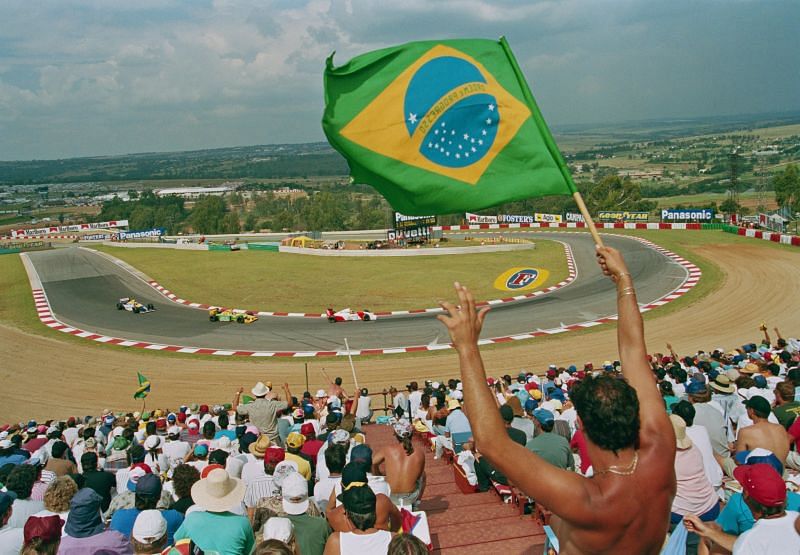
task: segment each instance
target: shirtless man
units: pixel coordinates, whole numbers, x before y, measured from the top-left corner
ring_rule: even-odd
[[[471,400],[470,421],[474,437],[484,456],[514,484],[553,512],[553,528],[560,542],[560,553],[659,553],[666,537],[672,498],[676,490],[674,468],[676,440],[646,358],[643,325],[631,276],[620,253],[610,247],[597,247],[597,257],[602,270],[616,284],[618,312],[618,345],[624,380],[606,376],[588,377],[573,389],[572,398],[594,468],[594,477],[588,478],[553,466],[508,437],[487,384],[484,366],[477,344],[488,307],[476,312],[474,298],[465,286],[455,283],[459,307],[448,302],[440,303],[447,314],[437,317],[446,325],[459,357],[465,398]]]
[[[392,426],[399,443],[386,445],[374,452],[372,474],[383,474],[391,488],[391,499],[396,505],[413,506],[421,498],[425,484],[425,457],[423,451],[415,450],[412,441],[412,428],[408,420],[400,420]],[[382,473],[379,467],[384,463],[384,472]]]
[[[765,448],[773,453],[785,467],[792,439],[782,426],[768,421],[771,409],[768,401],[763,397],[756,395],[744,402],[748,416],[755,424],[740,429],[736,445],[737,452],[759,448]]]

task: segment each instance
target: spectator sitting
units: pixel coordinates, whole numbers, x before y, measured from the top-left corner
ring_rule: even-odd
[[[738,536],[752,528],[755,522],[752,511],[743,498],[743,494],[736,492],[729,498],[716,521],[724,533]],[[768,464],[774,468],[779,475],[783,474],[784,468],[776,456],[768,450],[758,448],[748,453],[746,457],[742,457],[741,464],[749,465],[763,463]],[[787,490],[786,511],[800,511],[800,494]]]
[[[448,403],[447,407],[449,412],[446,418],[443,435],[437,435],[435,439],[435,454],[434,459],[440,458],[442,454],[442,450],[446,448],[450,450],[454,450],[454,445],[452,439],[452,434],[466,434],[471,433],[470,423],[467,417],[461,409],[461,404],[458,400],[452,399]]]
[[[300,454],[308,460],[313,472],[315,468],[318,453],[324,443],[317,438],[314,426],[310,422],[306,422],[301,427],[300,432],[305,438]]]
[[[296,536],[292,522],[289,518],[279,517],[273,517],[268,520],[263,528],[263,542],[256,547],[256,554],[284,555],[294,555],[298,552]]]
[[[113,474],[107,471],[98,469],[98,455],[94,452],[86,452],[81,456],[82,475],[85,487],[92,488],[101,498],[101,507],[104,512],[110,507],[111,499],[111,491],[115,489],[116,480]]]
[[[62,535],[62,527],[65,521],[56,515],[51,515],[42,517],[33,516],[29,518],[24,527],[24,544],[21,550],[17,552],[20,555],[26,555],[55,554],[58,550]]]
[[[737,454],[742,451],[751,450],[759,447],[769,450],[777,456],[782,465],[786,465],[786,460],[791,444],[790,437],[786,430],[779,424],[774,424],[768,421],[771,409],[768,401],[759,395],[752,397],[745,402],[748,417],[753,421],[753,425],[740,429],[736,445]]]
[[[350,435],[347,431],[337,428],[330,432],[329,433],[327,440],[318,453],[316,464],[316,478],[318,482],[323,480],[329,476],[329,470],[326,464],[325,453],[329,446],[336,445],[343,445],[348,450],[351,442]]]
[[[474,466],[479,491],[487,491],[491,485],[491,480],[508,486],[508,479],[490,464],[486,458],[478,456],[477,461]],[[506,427],[506,431],[511,439],[515,442],[521,445],[526,445],[526,434],[518,428],[513,427],[514,413],[510,402],[500,406],[500,413]],[[511,397],[509,401],[516,399],[516,397]]]
[[[78,487],[74,479],[68,476],[62,476],[50,483],[45,493],[44,500],[44,509],[32,516],[40,517],[44,517],[56,515],[65,520],[68,515],[71,500],[78,491]]]
[[[744,465],[737,467],[734,473],[743,490],[743,499],[752,512],[755,522],[752,528],[737,536],[725,533],[714,524],[706,523],[694,515],[687,515],[685,521],[688,529],[734,553],[800,553],[800,536],[796,528],[796,522],[800,514],[794,511],[786,511],[786,486],[778,472],[770,464],[761,463],[752,465]]]
[[[165,443],[160,435],[150,435],[145,439],[143,447],[145,450],[145,455],[143,462],[148,465],[155,474],[160,474],[169,470],[169,460],[163,453],[162,447]]]
[[[8,525],[8,522],[12,515],[13,509],[13,504],[16,498],[16,494],[10,491],[4,492],[0,490],[0,552],[4,555],[14,555],[18,554],[24,542],[24,534],[22,528],[16,528]]]
[[[223,555],[237,555],[241,553],[250,553],[255,543],[252,529],[247,518],[230,512],[231,508],[241,503],[245,492],[245,486],[241,480],[230,477],[224,469],[213,469],[207,477],[196,482],[192,488],[192,497],[202,510],[194,511],[187,515],[182,524],[175,534],[175,540],[190,538],[202,551],[215,551]]]
[[[328,524],[324,518],[307,514],[309,506],[308,483],[300,473],[294,472],[286,476],[281,486],[282,498],[282,507],[288,518],[293,524],[300,553],[304,555],[322,555],[330,532]]]
[[[109,528],[117,531],[130,538],[137,517],[144,511],[155,510],[161,498],[163,489],[159,477],[154,474],[145,474],[139,478],[135,486],[135,508],[121,509],[114,513],[110,523]],[[184,520],[183,514],[174,510],[167,509],[160,511],[167,523],[168,531],[168,543],[172,544],[174,534]]]
[[[364,482],[354,482],[345,487],[341,499],[347,519],[354,529],[348,532],[334,532],[328,539],[323,552],[327,555],[332,555],[342,553],[362,553],[367,554],[386,553],[392,538],[391,532],[376,528],[376,497],[373,491]]]
[[[513,419],[511,423],[511,427],[521,431],[526,435],[526,442],[534,438],[534,434],[535,426],[532,420],[526,417],[521,404],[517,396],[511,396],[506,402],[512,411]],[[538,390],[534,390],[539,394],[539,398],[541,398],[541,394]]]
[[[160,554],[172,542],[168,542],[168,524],[161,512],[156,510],[144,510],[137,516],[131,532],[131,542],[135,554],[149,555],[156,554]]]
[[[667,411],[671,411],[673,405],[678,402],[679,398],[674,394],[672,383],[668,381],[664,380],[659,383],[659,390],[664,401]]]
[[[6,489],[15,495],[15,499],[13,503],[13,511],[6,525],[12,528],[23,528],[28,517],[33,515],[44,509],[43,501],[31,499],[31,493],[38,471],[36,465],[26,464],[16,466],[11,472],[5,484]]]
[[[130,473],[128,482],[125,487],[125,489],[112,499],[108,509],[104,514],[105,520],[111,520],[117,511],[125,509],[133,509],[136,505],[136,488],[139,480],[143,477],[152,474],[149,467],[142,463],[134,468]],[[170,491],[162,490],[157,504],[157,508],[168,508],[172,501]]]
[[[260,500],[264,498],[271,497],[276,494],[277,488],[274,483],[274,472],[277,465],[285,460],[285,451],[281,448],[277,446],[271,446],[266,451],[264,455],[262,464],[263,470],[263,475],[246,483],[246,489],[244,497],[244,503],[247,509],[249,517],[253,519],[254,512]]]
[[[350,525],[347,520],[345,512],[341,502],[341,493],[352,483],[365,483],[370,486],[376,496],[376,528],[392,531],[398,529],[402,522],[402,517],[398,509],[387,494],[380,488],[372,487],[364,464],[356,461],[348,463],[343,469],[341,482],[335,486],[328,501],[326,516],[331,527],[338,531],[350,531]]]
[[[201,472],[208,464],[208,458],[209,450],[208,445],[197,443],[187,457],[186,464],[190,464],[196,468]]]
[[[788,429],[800,413],[800,401],[795,400],[795,386],[793,382],[789,381],[784,381],[779,383],[775,387],[775,415],[784,429]]]
[[[298,472],[307,480],[311,480],[312,476],[311,470],[311,466],[307,459],[301,456],[300,453],[306,438],[298,432],[291,432],[287,438],[286,443],[286,453],[285,458],[296,463],[298,468]]]
[[[117,492],[125,491],[129,478],[130,471],[137,466],[143,464],[146,456],[146,451],[144,447],[140,445],[133,445],[127,448],[125,461],[128,463],[122,468],[117,468],[115,475]],[[106,469],[109,470],[121,464],[121,460],[116,464],[112,464],[110,468],[107,459]],[[148,465],[145,466],[152,472],[152,468]]]
[[[694,423],[705,428],[709,436],[715,456],[726,475],[731,476],[736,465],[731,456],[728,443],[724,418],[721,409],[711,403],[711,396],[707,386],[701,383],[693,382],[686,386],[686,393],[695,410]]]
[[[418,538],[410,534],[400,533],[393,536],[388,548],[387,555],[428,555],[429,551],[426,545]]]
[[[0,467],[1,467],[7,464],[13,464],[15,465],[22,464],[30,457],[30,453],[24,450],[17,451],[17,450],[13,442],[9,439],[4,439],[0,441]]]
[[[682,400],[672,406],[672,413],[682,418],[686,425],[686,434],[693,444],[700,452],[702,456],[704,471],[709,482],[717,492],[722,485],[723,472],[715,457],[708,433],[704,427],[694,424],[695,411],[693,405],[687,401]]]
[[[177,500],[172,503],[169,508],[185,515],[187,510],[194,505],[194,501],[191,496],[191,489],[195,482],[200,481],[200,474],[196,468],[190,465],[181,464],[174,469],[172,479],[174,491]]]
[[[533,414],[534,422],[538,432],[534,438],[526,443],[525,447],[551,464],[559,468],[574,470],[574,458],[568,441],[560,435],[553,433],[555,422],[553,413],[545,409],[536,409]]]
[[[393,429],[397,443],[385,445],[375,452],[372,463],[373,474],[379,474],[379,465],[384,464],[384,475],[391,491],[391,501],[397,505],[410,507],[415,506],[424,491],[425,483],[425,456],[421,450],[415,450],[412,441],[412,426],[406,419],[397,421],[393,425]],[[412,392],[417,382],[412,382]]]
[[[686,435],[686,422],[679,416],[673,413],[670,418],[676,437],[677,452],[675,459],[675,469],[677,484],[676,493],[672,503],[670,522],[670,531],[674,530],[687,514],[696,514],[702,521],[707,522],[714,520],[719,516],[720,510],[719,499],[705,473],[702,456],[699,450]],[[697,553],[698,537],[695,533],[689,533],[686,542],[686,553],[693,555]]]
[[[115,530],[106,530],[102,520],[100,508],[102,499],[93,489],[85,488],[80,490],[73,498],[70,507],[70,513],[65,525],[58,553],[62,555],[90,555],[94,554],[113,555],[125,555],[132,554],[131,545],[127,538]]]
[[[261,433],[255,442],[250,443],[248,448],[251,458],[242,468],[241,473],[241,477],[246,486],[256,480],[264,478],[264,456],[271,444],[269,437]]]
[[[341,483],[341,473],[346,463],[347,449],[344,445],[337,444],[333,444],[325,450],[325,461],[329,474],[327,477],[317,482],[314,488],[314,501],[320,509],[323,514],[325,513],[331,493],[337,484]]]

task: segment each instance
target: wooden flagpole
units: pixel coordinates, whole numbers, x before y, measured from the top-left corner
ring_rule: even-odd
[[[573,198],[575,201],[593,238],[596,245],[600,246],[604,246],[603,242],[589,213],[580,193],[576,190],[573,194]]]
[[[356,373],[352,359],[350,350],[347,338],[344,339],[346,345],[348,358],[352,373],[356,389],[359,389]]]

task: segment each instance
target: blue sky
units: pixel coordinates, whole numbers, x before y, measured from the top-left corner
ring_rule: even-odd
[[[335,49],[337,64],[366,51],[413,40],[507,36],[549,125],[771,112],[800,109],[800,42],[797,31],[800,2],[774,0],[566,0],[517,2],[509,0],[298,1],[170,0],[3,0],[0,4],[0,160],[58,158],[271,143],[321,141],[322,73],[325,58]]]

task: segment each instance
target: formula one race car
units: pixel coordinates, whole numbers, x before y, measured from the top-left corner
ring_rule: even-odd
[[[209,320],[212,322],[235,322],[245,324],[250,324],[258,320],[258,316],[254,313],[250,311],[242,312],[235,312],[229,309],[211,308],[209,311]]]
[[[119,299],[116,305],[118,310],[124,310],[136,313],[149,313],[155,310],[154,304],[149,304],[145,305],[137,301],[131,297],[124,297]]]
[[[326,317],[330,323],[350,321],[363,321],[367,322],[376,320],[376,315],[368,310],[358,311],[353,311],[349,308],[335,311],[330,307],[326,309]]]

